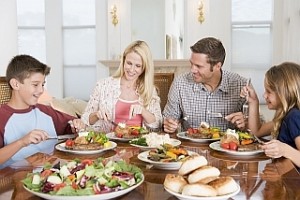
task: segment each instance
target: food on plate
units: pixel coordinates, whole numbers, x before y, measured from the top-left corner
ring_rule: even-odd
[[[178,174],[167,174],[164,182],[164,186],[167,190],[180,194],[187,196],[206,197],[215,197],[230,194],[235,192],[239,192],[239,188],[237,184],[232,177],[224,176],[220,176],[220,170],[215,167],[207,165],[207,161],[205,157],[197,155],[195,156],[190,156],[188,159],[184,160],[181,166],[178,171]]]
[[[208,183],[208,185],[209,185],[216,189],[218,195],[225,195],[234,192],[238,189],[237,186],[237,185],[233,178],[228,176],[223,176],[225,177],[220,177]]]
[[[164,144],[159,148],[151,149],[147,157],[150,160],[160,162],[177,162],[182,161],[188,158],[189,156],[188,151],[185,149],[177,146],[175,147],[169,144]]]
[[[144,134],[148,133],[148,130],[140,126],[127,126],[127,125],[123,123],[119,123],[116,127],[114,131],[116,137],[121,138],[130,139],[137,138]]]
[[[252,135],[246,132],[236,131],[231,129],[227,129],[224,136],[221,138],[220,142],[220,146],[225,149],[233,150],[238,151],[250,151],[259,149],[259,145],[258,144],[255,140]]]
[[[186,132],[187,137],[198,139],[216,139],[220,138],[223,134],[220,128],[214,127],[210,127],[208,123],[204,122],[201,122],[198,128],[188,128],[187,133]]]
[[[187,183],[187,182],[184,178],[183,176],[174,174],[167,174],[164,181],[164,186],[170,190],[177,193],[181,193],[183,188]]]
[[[79,136],[74,139],[68,139],[65,143],[65,147],[66,149],[75,150],[97,150],[102,149],[109,146],[110,144],[109,140],[108,139],[105,134],[106,133],[102,133],[91,131],[88,132],[80,133]]]
[[[192,184],[188,184],[183,187],[182,192],[183,195],[194,196],[208,197],[212,197],[217,196],[217,192],[212,186],[200,183],[196,183]]]
[[[132,140],[128,142],[131,144],[133,144],[141,146],[149,147],[158,148],[162,145],[167,144],[172,144],[172,141],[169,135],[170,134],[158,134],[154,132],[151,132],[151,133],[144,135],[143,135],[139,138],[132,139]]]
[[[218,178],[220,174],[220,172],[218,168],[211,166],[206,165],[197,169],[188,175],[188,182],[190,183],[194,183],[198,182],[206,184],[207,183]]]
[[[58,164],[54,166],[45,165],[41,172],[28,173],[25,179],[22,180],[24,186],[33,191],[52,195],[69,196],[93,195],[118,191],[134,186],[143,180],[143,175],[141,169],[133,165],[128,164],[123,161],[110,161],[106,162],[103,158],[99,158],[93,161],[88,159],[84,160],[75,160],[62,164]]]
[[[178,172],[179,175],[186,175],[191,172],[203,166],[207,165],[207,160],[204,156],[198,155],[192,155],[186,159],[182,164]]]

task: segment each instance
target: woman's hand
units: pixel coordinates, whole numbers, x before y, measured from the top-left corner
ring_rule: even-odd
[[[225,119],[233,124],[235,124],[235,126],[241,130],[245,130],[246,126],[246,122],[244,116],[242,112],[235,112],[237,113],[233,113],[229,115],[225,116]]]
[[[100,120],[104,120],[106,121],[111,120],[112,116],[109,111],[110,110],[106,109],[103,105],[103,107],[100,107],[98,111],[96,113],[97,118]]]
[[[86,126],[81,119],[72,119],[74,120],[70,121],[70,123],[72,130],[73,133],[77,133],[83,130],[85,130]]]
[[[137,105],[131,105],[129,113],[129,119],[131,119],[131,118],[136,116],[138,114],[142,114],[144,108],[142,107],[144,106],[139,105],[135,104]]]

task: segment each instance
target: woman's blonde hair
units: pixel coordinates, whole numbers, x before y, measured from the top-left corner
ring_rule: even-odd
[[[273,120],[274,124],[274,128],[271,134],[275,138],[277,138],[281,124],[283,119],[292,108],[295,108],[299,109],[300,107],[300,65],[290,62],[285,62],[279,65],[271,67],[265,74],[265,82],[266,86],[276,93],[281,103],[280,106],[276,111]]]
[[[121,60],[120,65],[118,69],[113,76],[113,77],[117,78],[121,78],[124,74],[124,65],[126,58],[127,55],[132,52],[136,53],[141,56],[142,62],[142,69],[143,73],[139,76],[136,85],[137,83],[137,90],[140,96],[140,97],[143,101],[144,106],[148,106],[151,100],[153,93],[152,95],[154,88],[154,65],[151,52],[147,43],[143,41],[138,40],[133,42],[124,50]]]

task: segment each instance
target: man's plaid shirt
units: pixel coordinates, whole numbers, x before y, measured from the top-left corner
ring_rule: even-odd
[[[242,112],[242,106],[245,101],[245,98],[240,97],[241,89],[246,85],[247,79],[235,73],[229,71],[223,70],[221,83],[215,91],[211,92],[206,89],[203,84],[194,82],[191,72],[185,73],[175,78],[170,89],[168,96],[168,101],[163,112],[163,117],[166,118],[180,119],[184,116],[189,116],[189,124],[195,128],[199,127],[201,122],[205,122],[209,123],[211,127],[219,127],[224,131],[228,128],[235,129],[234,125],[223,118],[217,118],[209,114],[209,112],[214,113],[221,113],[223,117],[232,113],[238,112]]]

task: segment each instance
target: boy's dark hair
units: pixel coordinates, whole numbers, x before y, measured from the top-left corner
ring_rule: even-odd
[[[197,53],[206,54],[208,58],[208,64],[209,62],[211,66],[213,66],[219,62],[221,62],[221,66],[224,63],[226,54],[225,49],[221,41],[215,38],[211,37],[207,37],[202,39],[197,42],[192,46],[190,48],[193,53]]]
[[[6,79],[8,83],[9,83],[11,79],[16,78],[19,82],[23,83],[24,79],[28,78],[31,74],[32,73],[40,73],[46,76],[50,73],[50,67],[41,62],[29,55],[17,55],[12,59],[8,65],[6,72]]]

